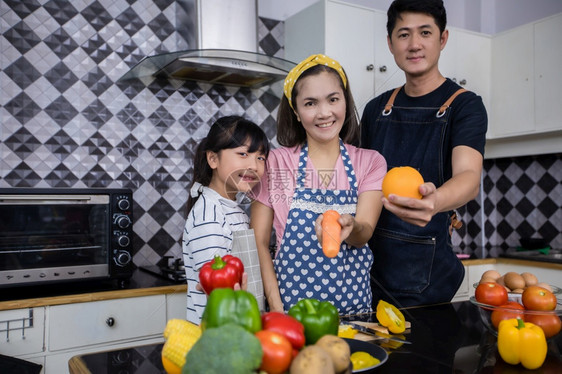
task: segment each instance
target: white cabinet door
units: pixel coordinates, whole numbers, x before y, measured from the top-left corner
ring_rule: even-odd
[[[166,294],[166,301],[167,307],[166,316],[167,320],[174,319],[186,319],[187,314],[186,310],[187,306],[187,293],[174,293],[172,294]]]
[[[557,15],[534,24],[534,61],[535,73],[534,77],[535,81],[535,119],[536,131],[540,132],[556,130],[562,130],[562,73],[560,69],[560,64],[562,60],[562,43],[555,41],[557,35],[562,35],[562,14]]]
[[[285,22],[285,58],[295,62],[299,62],[310,55],[321,53],[337,60],[343,67],[346,72],[358,111],[361,115],[364,106],[374,95],[374,70],[370,68],[374,63],[374,40],[375,36],[374,21],[374,11],[370,9],[337,1],[326,0],[318,2],[289,18]]]
[[[340,62],[348,77],[357,109],[361,114],[367,102],[374,97],[374,49],[375,41],[374,12],[368,9],[347,4],[329,1],[326,10],[326,54]]]
[[[375,97],[387,91],[395,88],[404,85],[405,81],[405,77],[404,73],[396,64],[394,58],[388,46],[387,37],[388,34],[386,29],[387,15],[383,12],[374,12],[375,38],[374,42],[375,58],[374,68],[375,78]]]
[[[463,280],[459,288],[451,301],[453,302],[460,301],[468,300],[469,298],[469,294],[470,290],[469,285],[469,273],[468,268],[469,267],[465,266],[465,272]]]
[[[491,39],[489,36],[455,28],[449,28],[449,38],[447,44],[442,52],[439,64],[440,71],[444,76],[453,80],[468,90],[472,91],[482,97],[485,106],[489,108],[491,86],[490,82],[491,74]]]
[[[533,24],[528,24],[495,36],[492,41],[492,79],[491,112],[488,136],[490,138],[527,134],[534,131],[534,86],[533,81],[534,71]]]
[[[144,337],[161,335],[164,330],[166,322],[166,300],[165,295],[156,295],[123,299],[71,304],[49,307],[48,324],[48,341],[49,351],[54,351],[98,344],[105,344],[126,339],[132,339]]]
[[[0,353],[9,356],[18,356],[44,352],[45,310],[44,306],[35,308],[30,308],[0,311]]]

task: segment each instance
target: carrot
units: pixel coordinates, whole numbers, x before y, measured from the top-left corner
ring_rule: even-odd
[[[338,221],[340,214],[334,210],[329,210],[324,213],[324,216],[322,222],[322,246],[323,252],[327,257],[332,258],[336,256],[339,252],[341,244],[340,235],[341,237],[341,226]]]

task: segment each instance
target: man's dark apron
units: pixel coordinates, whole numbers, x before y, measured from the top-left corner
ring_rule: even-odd
[[[337,257],[329,258],[324,255],[315,233],[315,222],[318,216],[330,208],[342,214],[346,213],[355,216],[358,196],[357,191],[358,185],[353,167],[345,146],[340,138],[340,151],[350,186],[350,190],[335,190],[305,188],[308,145],[304,144],[299,157],[299,167],[293,198],[279,251],[274,261],[281,298],[286,312],[302,298],[312,298],[333,303],[338,309],[340,314],[366,313],[371,311],[372,297],[369,280],[373,258],[370,248],[366,245],[360,248],[353,247],[343,242]]]
[[[369,242],[374,255],[374,263],[371,271],[373,298],[374,305],[382,298],[399,306],[420,305],[448,301],[454,296],[464,277],[464,267],[453,252],[449,233],[450,219],[450,212],[437,213],[426,227],[419,227],[403,221],[392,213],[383,208],[373,236]],[[438,187],[444,183],[444,153],[448,146],[444,143],[451,110],[447,109],[456,96],[467,90],[461,89],[456,92],[440,107],[406,107],[392,106],[401,86],[393,92],[384,110],[376,118],[376,132],[369,147],[380,152],[386,158],[388,169],[399,166],[410,166],[419,170],[426,182],[431,181]]]

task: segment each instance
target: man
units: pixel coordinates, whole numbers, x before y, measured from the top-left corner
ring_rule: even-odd
[[[464,268],[452,250],[450,230],[452,211],[476,197],[479,191],[487,126],[487,115],[481,98],[474,93],[465,91],[455,83],[441,74],[438,67],[440,53],[447,44],[446,13],[442,0],[395,0],[388,9],[387,42],[397,64],[405,72],[406,82],[404,86],[384,93],[370,101],[363,112],[361,146],[379,151],[386,158],[388,169],[398,166],[410,166],[419,170],[426,182],[420,186],[421,200],[391,195],[383,200],[384,207],[375,232],[369,243],[374,255],[374,264],[371,271],[374,303],[380,298],[404,306],[426,304],[450,301],[463,280]]]

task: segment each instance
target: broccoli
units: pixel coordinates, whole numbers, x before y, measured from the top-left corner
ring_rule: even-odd
[[[233,324],[227,324],[222,326],[205,330],[199,339],[193,346],[186,356],[186,361],[181,374],[249,374],[254,373],[260,367],[263,353],[260,341],[257,337],[240,326]]]

